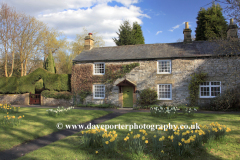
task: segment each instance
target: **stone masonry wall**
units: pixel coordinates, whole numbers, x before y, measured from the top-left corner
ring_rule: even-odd
[[[0,95],[0,103],[2,104],[9,103],[7,104],[18,105],[29,105],[29,93],[24,93],[26,94],[14,94]]]
[[[73,106],[73,99],[68,100],[62,99],[47,98],[42,96],[41,97],[41,105],[52,106]]]
[[[172,74],[157,74],[157,60],[144,61],[124,62],[107,62],[104,64],[128,64],[137,62],[141,65],[132,70],[130,73],[126,74],[126,78],[137,84],[136,90],[142,90],[149,87],[154,88],[157,92],[157,84],[172,84],[172,100],[161,100],[160,103],[175,104],[187,104],[190,102],[186,99],[189,95],[188,85],[191,79],[190,75],[196,72],[202,71],[203,72],[208,73],[207,81],[221,81],[221,92],[223,92],[227,89],[237,84],[240,84],[240,77],[236,77],[240,74],[240,59],[228,59],[210,58],[205,59],[172,59]],[[114,86],[111,93],[108,98],[108,100],[99,100],[93,99],[91,95],[86,98],[86,102],[97,103],[103,103],[107,101],[119,106],[121,106],[121,102],[119,102],[119,88],[115,85],[124,80],[125,78],[119,78],[114,82]],[[203,98],[199,98],[199,105],[208,103],[210,99]],[[83,64],[74,64],[77,65],[85,65]]]

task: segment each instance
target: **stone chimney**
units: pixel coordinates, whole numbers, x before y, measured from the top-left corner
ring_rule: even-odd
[[[94,42],[93,38],[92,37],[92,33],[88,33],[88,36],[85,37],[84,50],[91,50],[93,48]]]
[[[229,37],[234,38],[238,38],[238,28],[236,24],[234,24],[233,19],[230,19],[230,23],[227,30],[227,38],[231,38]]]
[[[188,22],[185,22],[185,29],[183,30],[184,38],[184,43],[192,43],[191,34],[192,31],[189,27],[189,26]]]

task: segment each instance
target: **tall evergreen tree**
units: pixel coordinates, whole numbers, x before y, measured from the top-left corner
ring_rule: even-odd
[[[144,43],[144,38],[142,33],[141,26],[135,22],[133,24],[133,29],[131,26],[129,22],[130,21],[124,21],[124,23],[120,25],[119,33],[117,33],[119,37],[118,38],[113,38],[113,40],[117,46],[126,45],[145,44]]]
[[[218,38],[226,38],[226,31],[228,26],[226,21],[222,14],[222,9],[220,5],[219,4],[215,5],[213,2],[213,5],[209,8],[206,10],[203,8],[201,8],[198,14],[197,21],[197,27],[195,31],[196,33],[196,41],[203,40],[208,40]]]
[[[144,40],[145,42],[143,35],[141,27],[137,22],[134,22],[133,25],[133,29],[132,29],[134,40],[135,38],[135,44],[145,44]]]
[[[55,73],[56,73],[55,63],[53,58],[52,53],[53,52],[49,51],[48,57],[47,57],[45,62],[44,65],[44,69],[45,69],[50,72]]]

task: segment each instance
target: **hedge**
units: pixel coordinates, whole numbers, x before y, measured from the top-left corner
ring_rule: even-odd
[[[63,99],[71,100],[70,99],[72,98],[72,94],[70,92],[64,91],[62,92],[52,91],[45,90],[41,92],[41,95],[47,98]]]
[[[34,94],[35,92],[35,83],[41,79],[43,80],[43,85],[45,90],[56,91],[71,91],[71,84],[70,79],[71,81],[71,75],[69,74],[56,74],[49,72],[43,68],[39,68],[27,75],[22,77],[0,77],[0,93],[5,94],[15,94],[30,93],[30,92]]]

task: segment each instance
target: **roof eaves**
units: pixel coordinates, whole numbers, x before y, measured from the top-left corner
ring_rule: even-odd
[[[72,60],[75,62],[102,62],[102,61],[106,62],[121,61],[133,61],[144,60],[148,61],[146,60],[150,60],[165,59],[176,59],[191,58],[203,58],[214,57],[218,57],[215,55],[204,55],[202,56],[190,56],[174,57],[166,57],[150,58],[143,58],[127,59],[110,59],[94,60]]]

